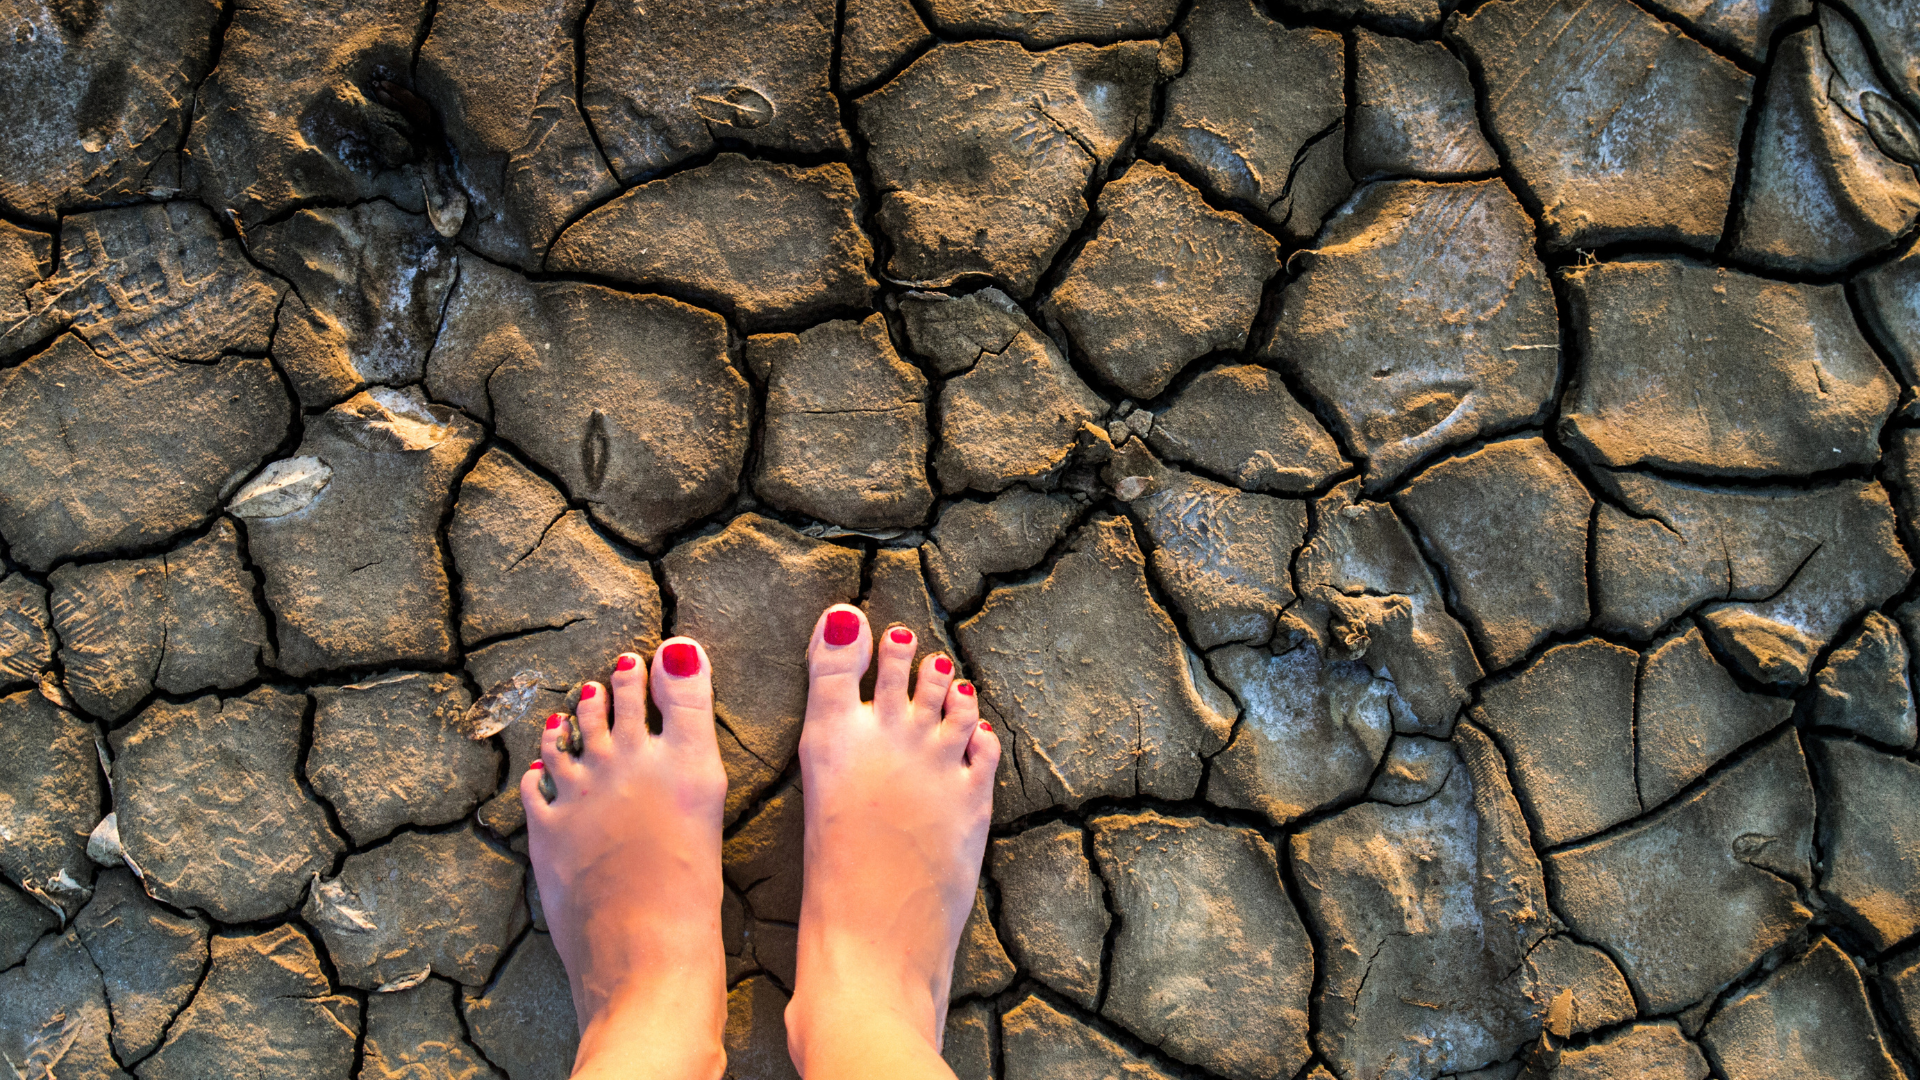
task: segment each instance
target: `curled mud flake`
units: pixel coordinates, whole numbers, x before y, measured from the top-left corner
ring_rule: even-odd
[[[336,408],[345,412],[347,434],[364,449],[375,452],[389,451],[410,452],[430,449],[448,438],[453,429],[447,422],[449,410],[437,410],[428,404],[417,386],[401,390],[375,386]]]
[[[325,489],[332,476],[332,469],[316,457],[301,456],[270,463],[229,502],[227,510],[236,516],[247,519],[278,518],[304,509]]]
[[[540,794],[550,803],[557,799],[557,789],[552,777],[543,771],[539,781]]]
[[[1157,56],[1159,74],[1164,78],[1171,78],[1182,73],[1186,63],[1185,47],[1179,35],[1171,32],[1159,41]]]
[[[823,522],[817,522],[797,530],[803,535],[817,539],[832,539],[850,537],[863,537],[891,543],[918,544],[922,538],[920,531],[904,528],[859,529]]]
[[[1564,1041],[1571,1036],[1574,1012],[1575,996],[1571,987],[1562,990],[1553,1000],[1549,1008],[1546,1023],[1546,1030],[1554,1039]]]
[[[1371,644],[1371,638],[1365,623],[1336,618],[1329,624],[1330,642],[1330,655],[1339,660],[1358,661],[1365,657]]]
[[[22,881],[20,885],[21,890],[50,911],[57,917],[64,918],[66,913],[59,903],[50,897],[43,891],[28,882]]]
[[[392,993],[410,990],[423,984],[430,976],[432,970],[430,966],[411,974],[380,984],[376,989],[376,993]]]
[[[545,676],[539,671],[521,671],[492,687],[466,711],[461,720],[461,726],[474,741],[486,739],[508,728],[526,715]]]
[[[753,128],[768,123],[773,117],[775,111],[773,103],[758,91],[745,86],[733,86],[712,93],[696,95],[693,100],[695,111],[706,121],[741,128]]]
[[[1860,94],[1859,103],[1868,131],[1877,147],[1888,156],[1911,166],[1920,167],[1920,126],[1906,113],[1885,96],[1867,89]]]
[[[75,899],[76,906],[84,901],[91,892],[90,888],[82,884],[73,878],[68,868],[63,867],[48,880],[45,886],[43,899],[51,898],[49,903],[57,910],[64,910],[61,901]]]
[[[1152,477],[1142,476],[1126,476],[1117,482],[1114,489],[1117,498],[1129,502],[1139,499],[1153,492],[1157,485]]]
[[[344,931],[373,933],[379,930],[378,925],[372,921],[366,913],[347,904],[348,895],[346,889],[336,881],[323,881],[316,871],[312,880],[312,910],[319,921]]]
[[[420,677],[418,673],[412,672],[403,672],[341,687],[345,691],[369,690],[384,686],[400,684]]]
[[[436,232],[441,236],[449,239],[459,234],[465,222],[469,208],[468,196],[461,188],[451,169],[442,163],[418,166],[427,215]]]
[[[76,709],[77,705],[72,697],[66,691],[60,677],[56,672],[50,670],[42,673],[38,681],[37,689],[41,696],[55,705],[67,709]]]
[[[125,850],[120,838],[116,812],[110,812],[96,826],[89,836],[86,850],[90,859],[100,866],[109,867],[124,865],[136,878],[144,882],[145,873]],[[109,804],[113,804],[114,794],[112,759],[105,740],[97,736],[94,741]]]
[[[108,813],[96,826],[89,835],[86,848],[88,856],[98,865],[109,868],[119,866],[125,857],[120,839],[116,813]]]
[[[97,758],[100,765],[110,801],[113,793],[112,776],[112,759],[106,743],[102,737],[96,736],[94,742]]]

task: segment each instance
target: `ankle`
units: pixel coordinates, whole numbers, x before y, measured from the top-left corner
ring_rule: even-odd
[[[902,995],[859,986],[834,985],[831,990],[813,994],[800,985],[787,1005],[784,1016],[790,1055],[803,1076],[814,1075],[811,1065],[826,1061],[860,1060],[880,1048],[907,1049],[923,1046],[937,1057],[940,1025],[934,1014],[938,1006],[926,1000],[903,1000]]]
[[[725,1072],[726,1058],[723,1046],[717,1043],[709,1047],[689,1047],[679,1051],[655,1042],[643,1043],[636,1039],[602,1053],[587,1055],[583,1044],[581,1054],[576,1057],[570,1080],[631,1080],[637,1075],[643,1075],[649,1080],[721,1080]]]
[[[693,1002],[707,995],[674,994],[664,998],[659,993],[625,992],[600,1004],[589,1016],[581,1013],[581,1037],[572,1075],[576,1080],[624,1080],[635,1075],[636,1062],[646,1062],[648,1080],[720,1080],[725,1071],[726,1058],[724,1049],[725,995],[723,987],[714,1008],[707,1010],[691,1008]]]
[[[937,1041],[951,976],[951,961],[936,965],[893,942],[873,939],[864,929],[854,930],[823,917],[809,918],[803,909],[794,995],[788,1010],[806,1022],[817,1018],[822,1024],[844,1023],[846,1016],[866,1016],[881,1012],[899,1019],[930,1040]]]
[[[632,1080],[636,1075],[644,1075],[649,1080],[721,1080],[725,1072],[726,1060],[724,1049],[719,1045],[701,1048],[696,1052],[679,1053],[655,1043],[643,1045],[637,1041],[621,1045],[619,1050],[589,1057],[584,1054],[577,1056],[569,1080]],[[643,1074],[635,1069],[647,1070]]]

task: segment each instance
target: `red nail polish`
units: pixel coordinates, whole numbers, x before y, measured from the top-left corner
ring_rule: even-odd
[[[637,659],[630,655],[621,655],[616,662],[615,670],[619,672],[624,672],[632,670],[637,665]]]
[[[662,667],[668,675],[680,678],[690,677],[698,673],[701,665],[698,649],[693,645],[684,642],[668,644],[661,649]]]
[[[913,639],[913,635],[911,631],[904,628],[896,628],[889,633],[892,641],[899,644],[907,644],[911,643]]]
[[[535,770],[542,769],[544,765],[543,761],[536,760],[529,766],[530,770]]]
[[[580,693],[580,700],[584,701],[589,700],[595,697],[597,691],[595,686],[588,684],[582,686]]]
[[[975,692],[973,686],[969,683],[962,682],[958,686],[958,692],[965,696],[973,696]]]
[[[950,659],[944,656],[936,658],[934,662],[935,670],[942,675],[948,675],[952,673],[953,669],[953,665]]]
[[[562,714],[554,713],[547,718],[546,727],[549,730],[559,727],[563,722]]]
[[[985,731],[990,732],[994,731],[992,724],[986,721],[980,721],[980,728]]]
[[[832,646],[842,646],[852,643],[858,636],[860,625],[859,617],[855,613],[845,610],[835,610],[827,614],[823,634],[825,643]]]

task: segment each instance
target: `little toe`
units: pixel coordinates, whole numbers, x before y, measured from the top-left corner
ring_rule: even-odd
[[[639,739],[647,735],[647,670],[636,653],[622,653],[616,659],[610,682],[613,715],[612,738],[615,745],[622,748],[638,745]]]
[[[908,695],[913,659],[917,647],[915,634],[905,626],[893,625],[881,634],[878,642],[873,704],[877,715],[882,721],[902,721],[908,718],[910,706]]]
[[[991,784],[996,771],[1002,748],[999,738],[990,722],[978,719],[973,725],[966,749],[963,754],[963,762],[979,776],[985,784]]]
[[[980,721],[978,702],[975,688],[971,682],[958,678],[951,685],[946,696],[940,728],[942,741],[951,744],[956,755],[961,754],[971,738]]]
[[[588,682],[581,685],[578,703],[575,710],[575,720],[580,733],[581,746],[577,750],[582,754],[601,754],[611,748],[609,720],[609,698],[605,688],[597,682]]]
[[[547,718],[541,741],[540,761],[547,776],[557,785],[563,785],[578,773],[583,767],[580,761],[567,747],[571,734],[566,714],[554,713]]]
[[[675,637],[663,642],[653,658],[652,695],[662,717],[661,736],[677,746],[712,746],[717,754],[717,739],[714,729],[711,666],[701,646],[691,638]]]
[[[950,687],[956,676],[956,668],[951,658],[942,653],[925,658],[921,664],[912,704],[913,723],[927,727],[939,722],[945,709],[946,701],[950,694]]]
[[[808,652],[810,682],[808,694],[807,714],[810,720],[817,715],[843,715],[860,705],[860,682],[869,664],[873,650],[871,630],[863,613],[850,605],[838,604],[827,609],[817,621]]]
[[[536,760],[523,774],[520,781],[520,792],[525,812],[531,821],[544,823],[546,817],[551,811],[549,800],[541,788],[541,784],[545,777],[544,763]]]

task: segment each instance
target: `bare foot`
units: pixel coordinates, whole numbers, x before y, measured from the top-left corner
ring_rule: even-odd
[[[576,715],[583,745],[578,757],[562,748],[564,717],[552,717],[543,738],[542,757],[520,782],[528,819],[530,855],[548,925],[567,971],[581,1032],[574,1077],[646,1076],[714,1080],[724,1073],[725,965],[720,916],[723,888],[720,856],[725,780],[715,737],[709,664],[697,644],[683,637],[664,642],[652,662],[653,695],[663,719],[660,735],[649,733],[646,720],[647,673],[631,653],[618,658],[611,688],[613,722],[608,723],[609,690],[591,682],[583,687]],[[551,780],[552,802],[542,792],[542,775]]]
[[[908,695],[914,638],[905,628],[890,628],[879,642],[874,702],[861,702],[859,684],[875,650],[871,627],[858,609],[837,604],[818,620],[809,651],[811,682],[799,753],[805,794],[805,872],[795,993],[787,1009],[789,1048],[802,1075],[817,1080],[862,1076],[901,1078],[953,1076],[939,1056],[955,949],[973,901],[986,841],[999,742],[981,720],[971,684],[956,682],[951,659],[933,655],[921,663],[915,696]]]

